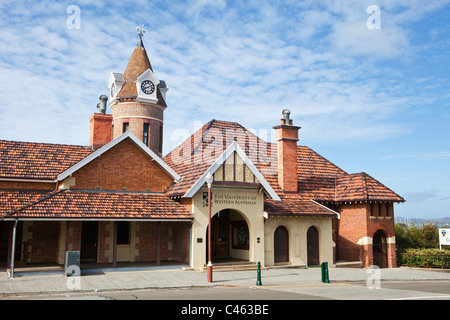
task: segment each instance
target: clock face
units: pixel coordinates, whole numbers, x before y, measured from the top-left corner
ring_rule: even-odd
[[[115,95],[116,87],[114,82],[111,87],[111,97],[114,97]]]
[[[141,89],[144,93],[149,95],[153,93],[155,89],[155,85],[149,80],[144,80],[141,85]]]

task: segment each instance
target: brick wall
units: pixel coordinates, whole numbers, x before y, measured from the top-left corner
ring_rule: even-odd
[[[27,231],[32,233],[31,246],[31,256],[28,260],[34,263],[58,263],[58,255],[59,245],[54,245],[59,243],[60,230],[61,222],[46,222],[34,221]]]
[[[178,223],[173,223],[173,260],[189,263],[190,259],[190,229],[192,223],[188,222]]]
[[[338,210],[341,216],[339,220],[336,220],[337,236],[337,260],[346,261],[362,261],[364,266],[368,267],[374,264],[374,258],[373,254],[374,246],[373,241],[374,235],[378,230],[382,231],[386,242],[384,250],[386,257],[386,267],[396,267],[396,253],[395,244],[393,241],[395,235],[393,211],[393,205],[389,203],[355,203],[353,204],[344,204],[339,206]]]
[[[160,192],[164,192],[173,181],[173,178],[129,139],[126,139],[120,143],[74,173],[75,181],[75,185],[70,187],[73,189],[89,189],[94,190],[98,186],[102,190],[120,190],[126,189],[126,191]]]
[[[123,133],[123,124],[128,122],[129,126],[128,130],[134,134],[138,139],[143,140],[143,133],[144,123],[149,123],[149,141],[148,146],[152,151],[161,156],[162,146],[162,138],[163,114],[164,110],[162,106],[136,102],[121,102],[113,106],[112,106],[113,124],[113,138],[116,138]]]
[[[366,236],[367,232],[367,223],[368,205],[363,203],[364,204],[345,204],[339,206],[338,211],[340,214],[340,220],[338,220],[337,255],[337,260],[346,261],[356,261],[360,260],[360,247],[357,243],[360,239]]]
[[[190,223],[181,223],[160,222],[160,260],[172,260],[189,263],[189,235]],[[139,241],[136,245],[136,249],[138,249],[139,253],[135,258],[135,261],[157,261],[158,239],[158,223],[154,222],[140,222],[139,235]]]
[[[108,143],[112,140],[112,115],[99,113],[94,113],[90,119],[90,139],[89,144],[92,148],[97,149]]]

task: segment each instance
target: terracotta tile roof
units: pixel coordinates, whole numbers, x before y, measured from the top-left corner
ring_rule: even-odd
[[[238,123],[212,120],[181,144],[165,157],[164,161],[182,177],[181,181],[171,186],[166,194],[147,194],[86,191],[57,191],[42,197],[42,193],[27,191],[1,191],[0,196],[0,212],[5,213],[26,203],[35,202],[19,211],[13,216],[58,217],[122,218],[127,217],[144,218],[155,218],[192,217],[188,210],[180,204],[167,198],[184,195],[209,167],[226,149],[232,141],[236,141],[255,165],[283,201],[265,200],[265,206],[270,214],[277,215],[328,215],[333,213],[310,200],[325,202],[367,201],[383,201],[404,202],[403,198],[366,173],[348,174],[306,146],[298,146],[298,194],[285,194],[279,187],[277,176],[277,144],[268,143],[259,138]],[[51,144],[5,141],[0,140],[0,178],[53,179],[59,174],[85,158],[94,151],[88,147]]]
[[[226,149],[232,141],[237,141],[241,148],[248,154],[252,151],[258,148],[266,148],[271,146],[248,131],[247,129],[235,122],[230,122],[215,120],[211,120],[195,133],[162,159],[182,177],[182,181],[174,185],[168,190],[168,194],[172,196],[180,196],[186,193],[189,189],[200,177]],[[251,155],[250,158],[259,170],[264,174],[264,166],[261,161],[256,163]],[[226,140],[231,137],[231,140]]]
[[[125,80],[125,83],[121,89],[117,94],[116,98],[119,99],[135,99],[138,95],[136,84],[136,78],[149,69],[153,72],[153,70],[145,48],[138,46],[134,50],[125,70],[123,75]],[[158,104],[164,107],[168,107],[167,106],[164,99],[160,91],[159,87],[156,88],[157,92]]]
[[[0,217],[1,217],[27,204],[37,200],[43,197],[48,191],[36,190],[26,190],[0,189]]]
[[[107,218],[122,219],[130,218],[141,219],[192,219],[193,216],[186,207],[168,198],[163,194],[137,193],[98,191],[70,190],[59,190],[48,193],[33,202],[8,214],[8,217],[23,218],[84,218],[103,219]]]
[[[94,151],[90,148],[85,146],[80,146],[52,144],[8,141],[0,140],[0,178],[13,178],[54,180],[57,175],[75,164],[86,157]]]
[[[134,50],[123,75],[126,82],[117,95],[117,97],[132,96],[137,96],[137,91],[135,82],[136,78],[150,68],[153,71],[145,49],[142,47],[136,47]]]
[[[335,165],[306,146],[297,146],[298,160],[298,194],[294,195],[283,193],[279,186],[277,176],[277,145],[264,141],[236,122],[230,122],[215,120],[211,120],[166,156],[163,160],[176,171],[182,178],[181,182],[172,186],[168,191],[169,196],[183,196],[226,148],[235,139],[275,191],[282,199],[284,203],[269,200],[265,201],[267,209],[273,214],[285,214],[289,212],[293,214],[330,214],[329,210],[322,208],[310,200],[329,202],[358,201],[386,201],[403,202],[404,199],[382,184],[365,173],[349,174]]]
[[[331,216],[335,215],[335,213],[321,205],[303,197],[302,195],[298,194],[282,194],[281,197],[281,201],[265,200],[264,205],[264,210],[268,212],[271,216]]]
[[[404,202],[403,198],[372,177],[363,171],[362,173],[344,175],[337,178],[336,191],[336,201],[340,202],[349,201],[387,201]]]

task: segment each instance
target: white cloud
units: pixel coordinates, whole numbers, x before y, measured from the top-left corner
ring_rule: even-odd
[[[434,189],[436,188],[431,188],[431,189],[420,191],[413,191],[405,192],[404,195],[405,200],[411,203],[418,203],[425,202],[429,200],[437,198],[441,193],[440,190]]]
[[[450,150],[439,150],[441,151],[421,152],[408,152],[398,153],[386,155],[380,158],[381,160],[402,159],[410,159],[423,161],[426,160],[446,160],[450,159]]]
[[[395,59],[409,52],[409,42],[404,30],[398,27],[386,27],[379,29],[368,29],[364,22],[352,24],[346,23],[339,23],[335,25],[334,32],[331,36],[333,43],[337,50],[343,54],[350,55],[358,55],[370,58],[382,58]]]
[[[396,123],[395,117],[404,110],[424,101],[425,95],[404,93],[405,85],[397,82],[402,76],[388,67],[374,67],[374,60],[397,59],[411,49],[410,38],[405,22],[419,19],[443,6],[443,2],[435,1],[425,4],[400,1],[382,3],[382,30],[369,30],[366,26],[368,1],[328,1],[317,3],[313,1],[287,1],[283,4],[255,1],[231,5],[223,1],[198,0],[189,2],[173,1],[169,3],[136,1],[127,4],[78,2],[81,9],[81,30],[66,29],[67,5],[60,3],[48,8],[38,1],[28,5],[1,3],[8,13],[0,13],[0,55],[1,80],[9,83],[0,88],[0,94],[8,99],[8,108],[0,109],[2,119],[39,119],[30,128],[37,140],[82,144],[87,142],[86,126],[100,94],[107,92],[106,83],[110,71],[123,72],[137,39],[134,28],[143,23],[148,31],[144,41],[157,77],[167,81],[170,89],[165,120],[167,129],[179,127],[195,120],[207,121],[212,118],[236,121],[254,128],[270,128],[277,123],[283,108],[291,107],[294,118],[311,140],[320,141],[366,140],[383,139],[410,131],[407,123]],[[78,122],[68,120],[64,125],[56,123],[50,130],[39,114],[54,118],[56,113],[64,119],[69,115]],[[22,81],[35,82],[32,95],[22,95],[18,102]],[[18,126],[0,132],[0,136],[15,138]],[[54,132],[65,132],[63,137]]]

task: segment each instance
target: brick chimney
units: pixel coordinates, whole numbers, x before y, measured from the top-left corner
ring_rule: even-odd
[[[99,112],[92,115],[90,119],[90,140],[89,144],[92,149],[97,149],[108,143],[112,140],[112,122],[113,118],[111,114],[105,114],[106,110],[106,105],[107,97],[103,95],[100,98],[100,102],[97,106]]]
[[[276,137],[278,149],[278,182],[283,191],[287,192],[296,193],[298,192],[297,164],[297,146],[299,126],[294,126],[292,120],[289,119],[290,111],[286,109],[282,111],[283,117],[280,125],[273,127],[276,132]]]

